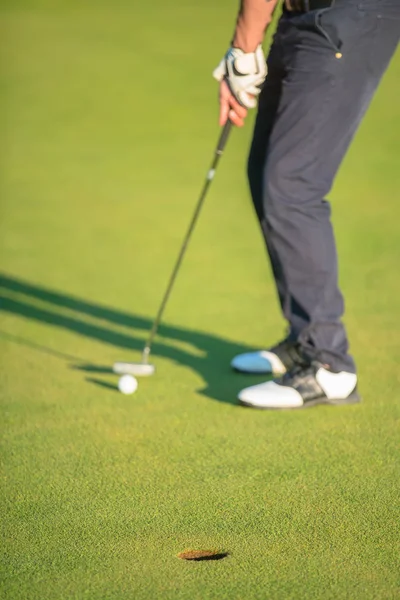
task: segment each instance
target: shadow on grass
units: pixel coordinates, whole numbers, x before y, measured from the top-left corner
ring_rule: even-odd
[[[118,392],[118,386],[108,382],[95,378],[87,377],[85,380],[96,385],[113,391]]]
[[[141,351],[144,344],[144,338],[152,324],[151,320],[53,291],[7,275],[0,276],[0,311],[16,315],[77,333],[86,337],[106,343],[122,350]],[[225,339],[205,333],[162,324],[152,350],[152,355],[167,358],[192,369],[202,377],[207,385],[198,392],[214,400],[235,404],[238,390],[249,384],[246,376],[232,374],[229,365],[231,359],[235,354],[251,349]],[[89,373],[112,373],[112,366],[96,365],[85,359],[72,356],[8,334],[2,334],[11,340],[74,363],[73,367]],[[123,332],[115,330],[112,326],[122,326],[136,330],[143,330],[143,335],[137,337],[134,331]],[[100,379],[86,378],[97,385],[103,384]],[[138,355],[131,358],[124,356],[128,360],[138,360]],[[94,318],[101,320],[101,323],[93,323]],[[116,360],[122,359],[117,353]],[[84,317],[89,317],[91,321],[87,321]],[[67,308],[68,314],[64,312]]]

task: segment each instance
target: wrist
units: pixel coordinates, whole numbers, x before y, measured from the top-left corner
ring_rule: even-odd
[[[273,11],[278,1],[275,0],[268,3],[258,0],[255,2],[245,2],[237,18],[236,26],[232,42],[232,46],[240,49],[246,53],[254,52],[258,46],[262,44],[267,29],[272,20]]]
[[[260,31],[257,27],[255,30],[251,28],[247,27],[245,23],[242,23],[240,17],[239,17],[232,43],[232,47],[238,48],[244,52],[247,53],[255,52],[256,48],[262,43],[263,39],[263,31]]]

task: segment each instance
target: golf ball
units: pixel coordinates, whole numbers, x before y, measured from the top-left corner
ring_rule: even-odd
[[[131,376],[133,375],[125,374],[127,375],[124,375],[119,379],[118,386],[119,391],[126,395],[131,394],[133,394],[136,390],[138,386],[138,383],[135,377]]]

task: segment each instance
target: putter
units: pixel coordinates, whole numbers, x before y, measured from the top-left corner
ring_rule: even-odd
[[[212,163],[209,170],[188,229],[166,289],[157,314],[142,353],[142,357],[141,362],[137,363],[118,362],[114,363],[113,371],[118,374],[130,374],[136,376],[151,376],[155,371],[155,366],[149,362],[149,358],[153,341],[161,321],[166,306],[192,234],[211,183],[215,175],[219,160],[222,155],[232,127],[232,123],[228,120],[223,129],[219,138]]]

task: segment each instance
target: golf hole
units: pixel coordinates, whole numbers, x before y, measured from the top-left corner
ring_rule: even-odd
[[[227,557],[230,553],[216,550],[185,550],[177,555],[177,557],[183,560],[194,561],[214,561],[223,559]]]

